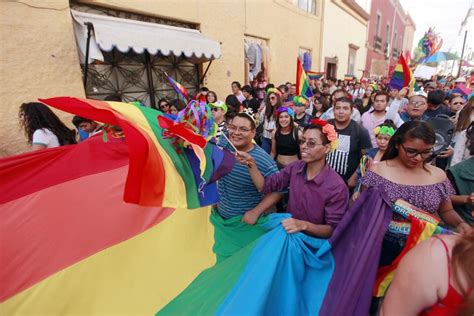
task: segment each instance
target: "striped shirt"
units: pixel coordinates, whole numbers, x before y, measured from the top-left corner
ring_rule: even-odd
[[[222,121],[222,122],[218,124],[218,130],[217,128],[216,137],[218,141],[220,137],[221,136],[225,129],[225,123],[226,125],[225,121]]]
[[[225,219],[241,215],[257,206],[262,201],[264,194],[259,192],[254,185],[248,170],[248,167],[236,162],[231,172],[218,181],[218,189],[220,200],[218,207],[219,214]],[[257,167],[264,177],[277,173],[278,169],[274,160],[258,145],[254,144],[254,148],[248,152],[255,160]],[[225,141],[225,138],[221,138],[219,144],[232,151],[231,146]]]

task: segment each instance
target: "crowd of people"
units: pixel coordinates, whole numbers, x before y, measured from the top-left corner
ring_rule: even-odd
[[[418,82],[419,91],[391,89],[385,81],[364,79],[347,81],[329,78],[309,81],[314,95],[309,98],[297,94],[296,85],[289,82],[279,85],[253,86],[232,82],[227,96],[221,100],[215,92],[204,87],[193,97],[211,108],[218,131],[216,135],[217,144],[235,154],[237,162],[230,173],[218,181],[220,200],[215,210],[224,220],[239,215],[246,224],[253,225],[262,216],[274,211],[291,213],[292,217],[281,224],[289,234],[300,232],[319,238],[329,238],[347,210],[369,186],[381,188],[392,204],[400,199],[438,218],[444,227],[460,234],[433,238],[417,246],[404,257],[380,310],[382,315],[454,315],[462,310],[472,310],[474,275],[474,216],[474,99],[456,88],[462,79],[442,78]],[[41,103],[26,103],[20,106],[20,121],[33,150],[73,144],[102,132],[100,123],[77,117],[72,120],[80,137],[64,125],[50,109]],[[387,232],[383,240],[380,267],[390,265],[400,254],[405,246],[406,236]],[[172,117],[185,107],[184,101],[159,99],[158,110]],[[393,212],[393,220],[404,222],[405,218]],[[118,101],[117,96],[111,96],[109,100]],[[421,286],[412,287],[413,281]]]

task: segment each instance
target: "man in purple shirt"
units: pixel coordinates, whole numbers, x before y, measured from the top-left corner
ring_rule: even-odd
[[[310,125],[305,127],[300,141],[301,161],[296,161],[287,166],[279,173],[264,178],[255,166],[251,156],[238,152],[237,157],[238,161],[247,165],[253,181],[258,190],[265,193],[276,192],[289,189],[289,199],[286,211],[294,216],[282,222],[285,229],[288,233],[302,232],[316,237],[329,238],[347,210],[349,198],[349,193],[344,181],[326,162],[326,154],[331,150],[332,142],[336,141],[337,135],[332,125],[320,120],[313,120]],[[264,212],[260,209],[250,210],[257,218]]]

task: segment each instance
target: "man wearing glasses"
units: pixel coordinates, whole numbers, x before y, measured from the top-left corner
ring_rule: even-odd
[[[427,109],[427,98],[422,95],[414,95],[409,98],[408,104],[406,110],[406,111],[400,114],[401,119],[405,122],[415,120],[427,121],[428,117],[425,113]]]
[[[261,214],[270,209],[281,199],[281,193],[272,193],[265,195],[259,192],[255,186],[249,173],[248,166],[236,162],[231,172],[218,181],[218,188],[220,199],[217,210],[221,217],[225,219],[243,215],[243,221],[251,225],[255,224]],[[219,141],[219,145],[231,151],[238,152],[245,152],[252,156],[255,161],[255,166],[264,177],[269,176],[278,172],[277,165],[270,155],[252,141],[256,133],[256,124],[252,115],[245,112],[242,112],[237,114],[227,126],[230,143],[228,141],[227,137],[222,136]]]

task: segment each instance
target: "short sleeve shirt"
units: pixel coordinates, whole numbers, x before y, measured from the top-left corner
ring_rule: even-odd
[[[248,167],[240,163],[236,163],[231,172],[218,181],[218,189],[220,200],[218,207],[219,214],[225,219],[241,215],[257,206],[262,201],[264,194],[258,191],[254,184],[248,171]],[[255,160],[257,167],[264,177],[277,173],[278,169],[274,160],[258,145],[254,145],[254,148],[248,152]]]
[[[357,169],[362,154],[362,150],[372,148],[371,140],[368,131],[353,120],[351,122],[346,128],[340,130],[336,128],[339,140],[338,147],[327,155],[327,162],[346,182]],[[335,124],[334,120],[329,120],[329,124]]]
[[[32,140],[32,144],[35,145],[42,145],[48,148],[59,147],[60,145],[59,141],[56,135],[52,133],[49,129],[37,129],[33,134]]]

